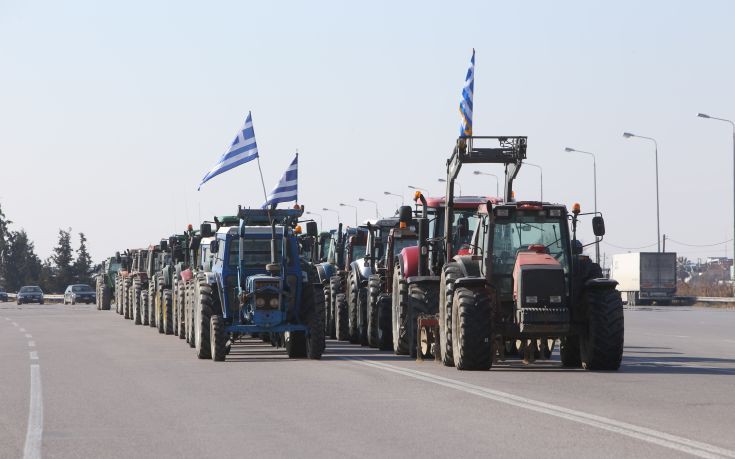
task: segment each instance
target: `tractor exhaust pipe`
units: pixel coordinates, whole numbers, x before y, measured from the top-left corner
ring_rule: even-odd
[[[275,219],[271,219],[271,229],[270,252],[270,263],[266,266],[266,270],[273,275],[279,274],[281,269],[279,264],[276,263],[276,233],[275,229],[276,223]]]
[[[418,276],[424,276],[428,274],[428,218],[427,207],[428,207],[426,199],[422,193],[417,191],[415,195],[415,200],[420,201],[423,207],[421,217],[417,221],[419,255],[418,260]]]

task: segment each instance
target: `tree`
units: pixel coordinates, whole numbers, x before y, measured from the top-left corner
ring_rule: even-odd
[[[42,265],[40,259],[35,253],[34,243],[29,240],[26,232],[22,229],[19,231],[11,233],[6,259],[6,264],[7,268],[5,280],[5,286],[8,291],[18,291],[22,285],[36,284],[40,283]]]
[[[13,221],[7,220],[0,204],[0,284],[5,279],[8,265],[7,259],[11,235],[8,229],[8,225]]]
[[[80,242],[79,247],[77,250],[77,257],[74,265],[75,283],[87,283],[90,281],[90,277],[92,270],[92,260],[87,250],[86,243],[87,240],[84,233],[80,232],[79,235]]]
[[[58,246],[54,248],[52,258],[54,266],[54,280],[53,285],[49,287],[56,292],[62,292],[66,286],[72,283],[74,279],[73,252],[70,235],[71,227],[66,232],[60,228]]]

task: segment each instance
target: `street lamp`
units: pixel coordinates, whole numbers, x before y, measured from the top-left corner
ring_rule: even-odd
[[[327,208],[326,208],[321,209],[324,211],[335,213],[337,217],[337,224],[339,227],[339,225],[341,221],[339,211]]]
[[[306,212],[304,212],[308,215],[312,215],[318,217],[319,221],[320,230],[323,230],[323,222],[322,217],[320,214],[308,211]]]
[[[543,202],[543,170],[541,166],[536,164],[530,163],[524,161],[522,164],[523,164],[535,167],[539,169],[540,173],[540,193],[541,197],[540,198],[541,202]]]
[[[345,207],[349,207],[354,209],[355,213],[355,227],[359,226],[358,225],[357,207],[355,206],[343,203],[339,203],[339,206]]]
[[[733,177],[734,208],[735,206],[735,122],[731,120],[722,118],[715,117],[702,113],[698,113],[698,117],[720,121],[730,123],[733,129]],[[734,239],[733,261],[733,266],[732,270],[735,271],[735,237]],[[733,216],[733,228],[735,232],[735,210]],[[735,292],[735,283],[733,283],[733,288]]]
[[[376,201],[370,200],[363,198],[359,197],[358,200],[360,202],[368,202],[374,204],[375,208],[376,219],[379,219],[378,203]]]
[[[458,188],[458,189],[460,196],[463,196],[461,185],[458,181],[455,180],[455,184]],[[445,183],[447,182],[447,180],[439,177],[438,182]]]
[[[654,143],[655,151],[656,179],[656,195],[657,217],[657,251],[661,253],[661,248],[660,243],[661,239],[660,236],[660,215],[659,192],[659,187],[658,154],[658,149],[657,142],[654,138],[637,135],[629,132],[624,132],[623,135],[624,138],[631,138],[635,137],[651,141]]]
[[[419,191],[426,192],[428,191],[428,188],[424,187],[420,187],[411,185],[406,186],[410,189]]]
[[[383,191],[384,195],[388,195],[398,197],[401,199],[401,206],[405,205],[404,204],[404,199],[403,195],[396,194],[388,191]]]
[[[574,152],[584,154],[591,156],[593,160],[593,165],[594,195],[594,212],[597,213],[597,193],[596,170],[596,158],[595,154],[591,152],[574,149],[575,148],[566,147],[565,150],[567,152]],[[600,261],[599,238],[595,235],[596,247],[596,262],[599,266]]]
[[[496,182],[496,197],[500,198],[499,187],[499,178],[496,174],[488,173],[477,170],[476,170],[472,173],[475,175],[482,175],[491,176],[495,178]]]

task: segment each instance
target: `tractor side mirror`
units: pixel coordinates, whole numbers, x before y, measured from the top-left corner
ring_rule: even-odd
[[[457,224],[457,233],[460,238],[466,238],[469,234],[469,222],[467,218],[466,217],[462,217],[458,219]]]
[[[168,241],[166,240],[161,240],[160,243],[160,250],[163,251],[167,251],[168,249]]]
[[[210,223],[202,223],[200,226],[200,233],[201,237],[211,237],[213,236],[213,232],[212,227]]]
[[[215,239],[210,242],[210,253],[218,253],[219,241]]]
[[[306,222],[306,231],[308,236],[316,237],[318,236],[318,232],[317,223],[313,221],[309,221],[311,222]]]
[[[602,216],[595,216],[592,220],[592,224],[594,236],[601,237],[605,235],[605,227],[604,220]]]
[[[413,215],[413,211],[411,207],[409,206],[401,206],[399,209],[399,221],[402,223],[406,223],[406,226],[412,219]]]

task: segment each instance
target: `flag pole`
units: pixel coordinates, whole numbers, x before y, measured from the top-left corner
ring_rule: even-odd
[[[257,160],[258,166],[264,195],[264,198],[267,203],[268,199],[263,177],[261,165],[260,162],[259,157],[258,155]]]

